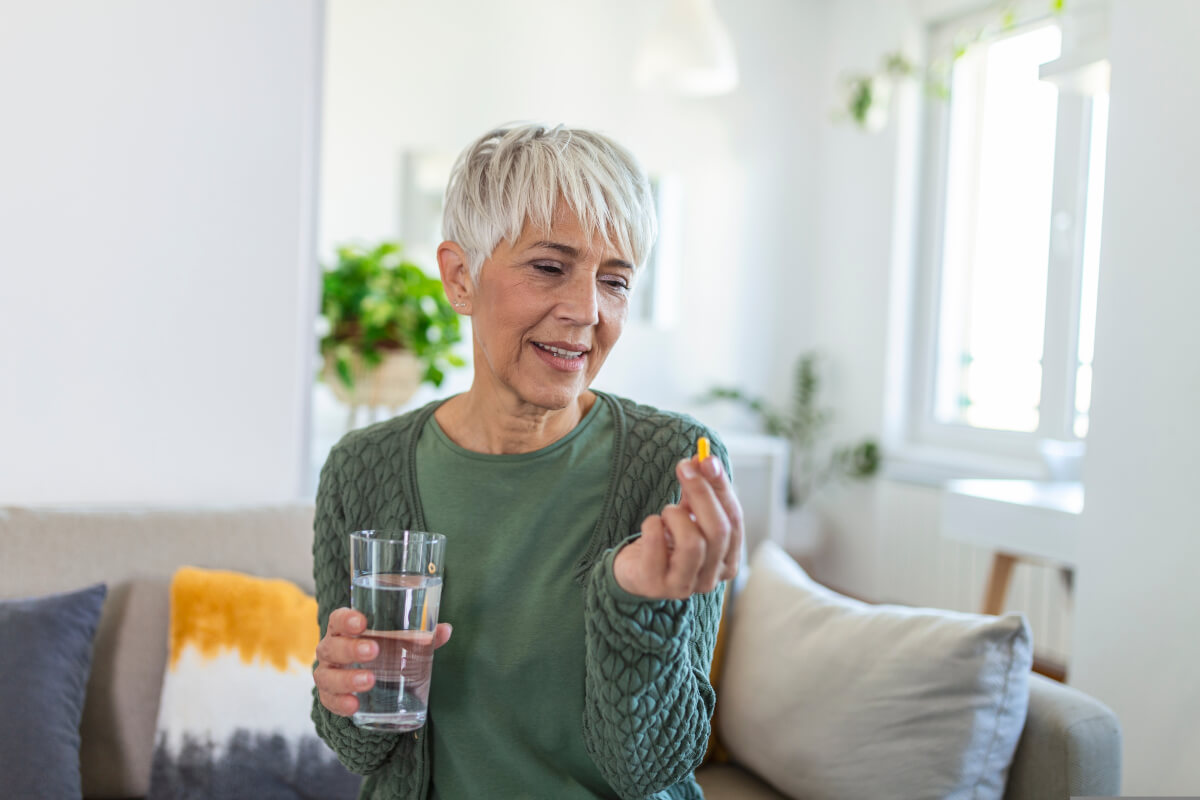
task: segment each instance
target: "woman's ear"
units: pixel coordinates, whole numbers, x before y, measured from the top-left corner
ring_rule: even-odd
[[[446,295],[456,312],[465,315],[470,315],[474,288],[467,262],[466,254],[456,242],[444,241],[438,246],[437,253],[438,266]]]

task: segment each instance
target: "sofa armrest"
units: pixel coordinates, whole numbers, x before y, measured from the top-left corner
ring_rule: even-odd
[[[1120,792],[1121,766],[1121,734],[1117,717],[1108,707],[1081,691],[1032,673],[1030,677],[1030,699],[1027,720],[1009,771],[1005,800],[1062,800],[1074,796],[1117,796]]]

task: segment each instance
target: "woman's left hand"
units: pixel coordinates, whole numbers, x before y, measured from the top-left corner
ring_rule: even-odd
[[[661,513],[646,518],[642,525],[640,537],[626,545],[617,554],[613,563],[614,576],[619,586],[629,593],[653,599],[686,599],[693,594],[711,592],[720,581],[732,579],[737,574],[743,537],[743,523],[741,506],[718,458],[711,456],[701,462],[695,457],[683,460],[675,467],[682,489],[681,503],[666,506]]]

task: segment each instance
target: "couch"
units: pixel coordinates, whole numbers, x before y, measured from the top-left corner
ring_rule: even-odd
[[[160,690],[167,656],[169,579],[180,565],[236,570],[267,577],[287,578],[311,594],[312,503],[300,503],[275,506],[161,509],[0,507],[0,597],[13,598],[67,591],[102,581],[109,587],[96,635],[82,722],[80,761],[85,798],[127,798],[144,796],[148,789]],[[1120,737],[1114,716],[1105,706],[1077,690],[1033,675],[1030,686],[1028,715],[1009,774],[1005,797],[1011,800],[1062,800],[1073,795],[1116,795],[1120,787]],[[785,797],[734,762],[703,766],[696,775],[710,800],[748,800]]]

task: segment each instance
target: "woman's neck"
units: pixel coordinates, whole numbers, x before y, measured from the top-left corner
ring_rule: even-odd
[[[483,397],[474,385],[465,393],[452,397],[435,411],[435,419],[446,435],[459,446],[471,451],[492,454],[515,454],[533,452],[549,445],[565,436],[578,425],[597,400],[596,395],[588,389],[564,409],[544,409],[522,401],[516,397]]]

